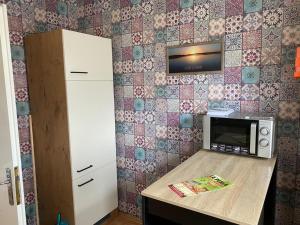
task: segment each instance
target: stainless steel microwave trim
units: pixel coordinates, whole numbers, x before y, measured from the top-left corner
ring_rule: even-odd
[[[206,116],[218,118],[224,118],[235,119],[252,120],[264,120],[273,121],[276,119],[272,116],[270,116],[266,114],[258,113],[245,113],[235,112],[225,116],[214,116],[206,115]]]

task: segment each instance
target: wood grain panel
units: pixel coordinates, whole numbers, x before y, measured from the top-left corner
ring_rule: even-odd
[[[33,116],[29,115],[29,121],[30,137],[30,141],[32,152],[32,165],[33,173],[34,185],[35,203],[36,217],[37,225],[40,225],[39,215],[38,202],[37,190],[36,175],[36,169],[35,160],[34,147],[33,134],[32,121],[32,117]]]
[[[143,191],[141,195],[154,199],[197,212],[211,216],[234,223],[246,225],[257,225],[259,221],[276,161],[276,157],[269,159],[265,159],[250,157],[245,157],[202,150],[174,169]],[[214,174],[218,175],[226,179],[230,180],[233,184],[225,189],[213,192],[200,193],[195,197],[191,197],[181,198],[168,188],[169,184],[177,183],[195,178]]]
[[[35,159],[37,182],[37,190],[39,202],[40,225],[51,225],[55,224],[57,212],[61,212],[63,216],[71,225],[75,225],[73,206],[71,169],[70,163],[68,129],[67,116],[66,93],[64,70],[62,38],[62,30],[55,31],[31,35],[25,38],[25,45],[28,75],[33,130],[34,134],[33,136],[35,148]]]
[[[101,225],[142,225],[141,219],[140,221],[137,217],[131,216],[131,215],[120,212],[118,210],[114,210],[110,215]]]

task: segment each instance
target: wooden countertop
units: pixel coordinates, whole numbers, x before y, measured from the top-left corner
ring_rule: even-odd
[[[269,159],[254,158],[214,152],[206,150],[200,150],[200,151],[147,188],[142,193],[143,196],[151,198],[214,217],[234,223],[245,225],[256,225],[258,224],[261,213],[276,161],[276,157]],[[181,198],[169,189],[168,185],[198,177],[205,176],[214,174],[218,175],[232,182],[234,184],[222,190],[211,192],[201,193],[194,197],[189,197]]]

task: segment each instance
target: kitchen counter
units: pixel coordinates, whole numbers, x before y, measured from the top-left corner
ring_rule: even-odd
[[[198,213],[213,219],[219,219],[215,224],[235,224],[252,225],[263,224],[263,210],[264,204],[269,211],[273,205],[273,198],[275,198],[275,175],[272,177],[275,167],[276,161],[276,157],[269,159],[265,159],[227,154],[205,150],[201,150],[147,188],[142,192],[143,200],[144,225],[153,224],[147,220],[151,214],[165,218],[168,213],[172,214],[173,207],[177,214],[179,213],[175,210],[183,209],[188,213]],[[232,182],[232,185],[224,189],[212,192],[201,193],[194,197],[189,197],[181,198],[169,189],[168,185],[195,178],[214,174]],[[161,215],[156,209],[160,204],[164,204],[171,207],[166,211],[161,211]],[[172,224],[194,224],[191,222],[181,222],[174,219]],[[265,202],[267,195],[270,195],[268,199],[269,202]],[[150,205],[149,200],[153,200],[154,204]],[[272,186],[270,184],[272,179]]]

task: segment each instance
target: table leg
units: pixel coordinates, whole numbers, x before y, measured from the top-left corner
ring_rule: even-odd
[[[268,190],[264,206],[264,225],[274,225],[275,221],[275,213],[276,195],[276,185],[277,167],[277,162],[274,168],[272,176]]]

